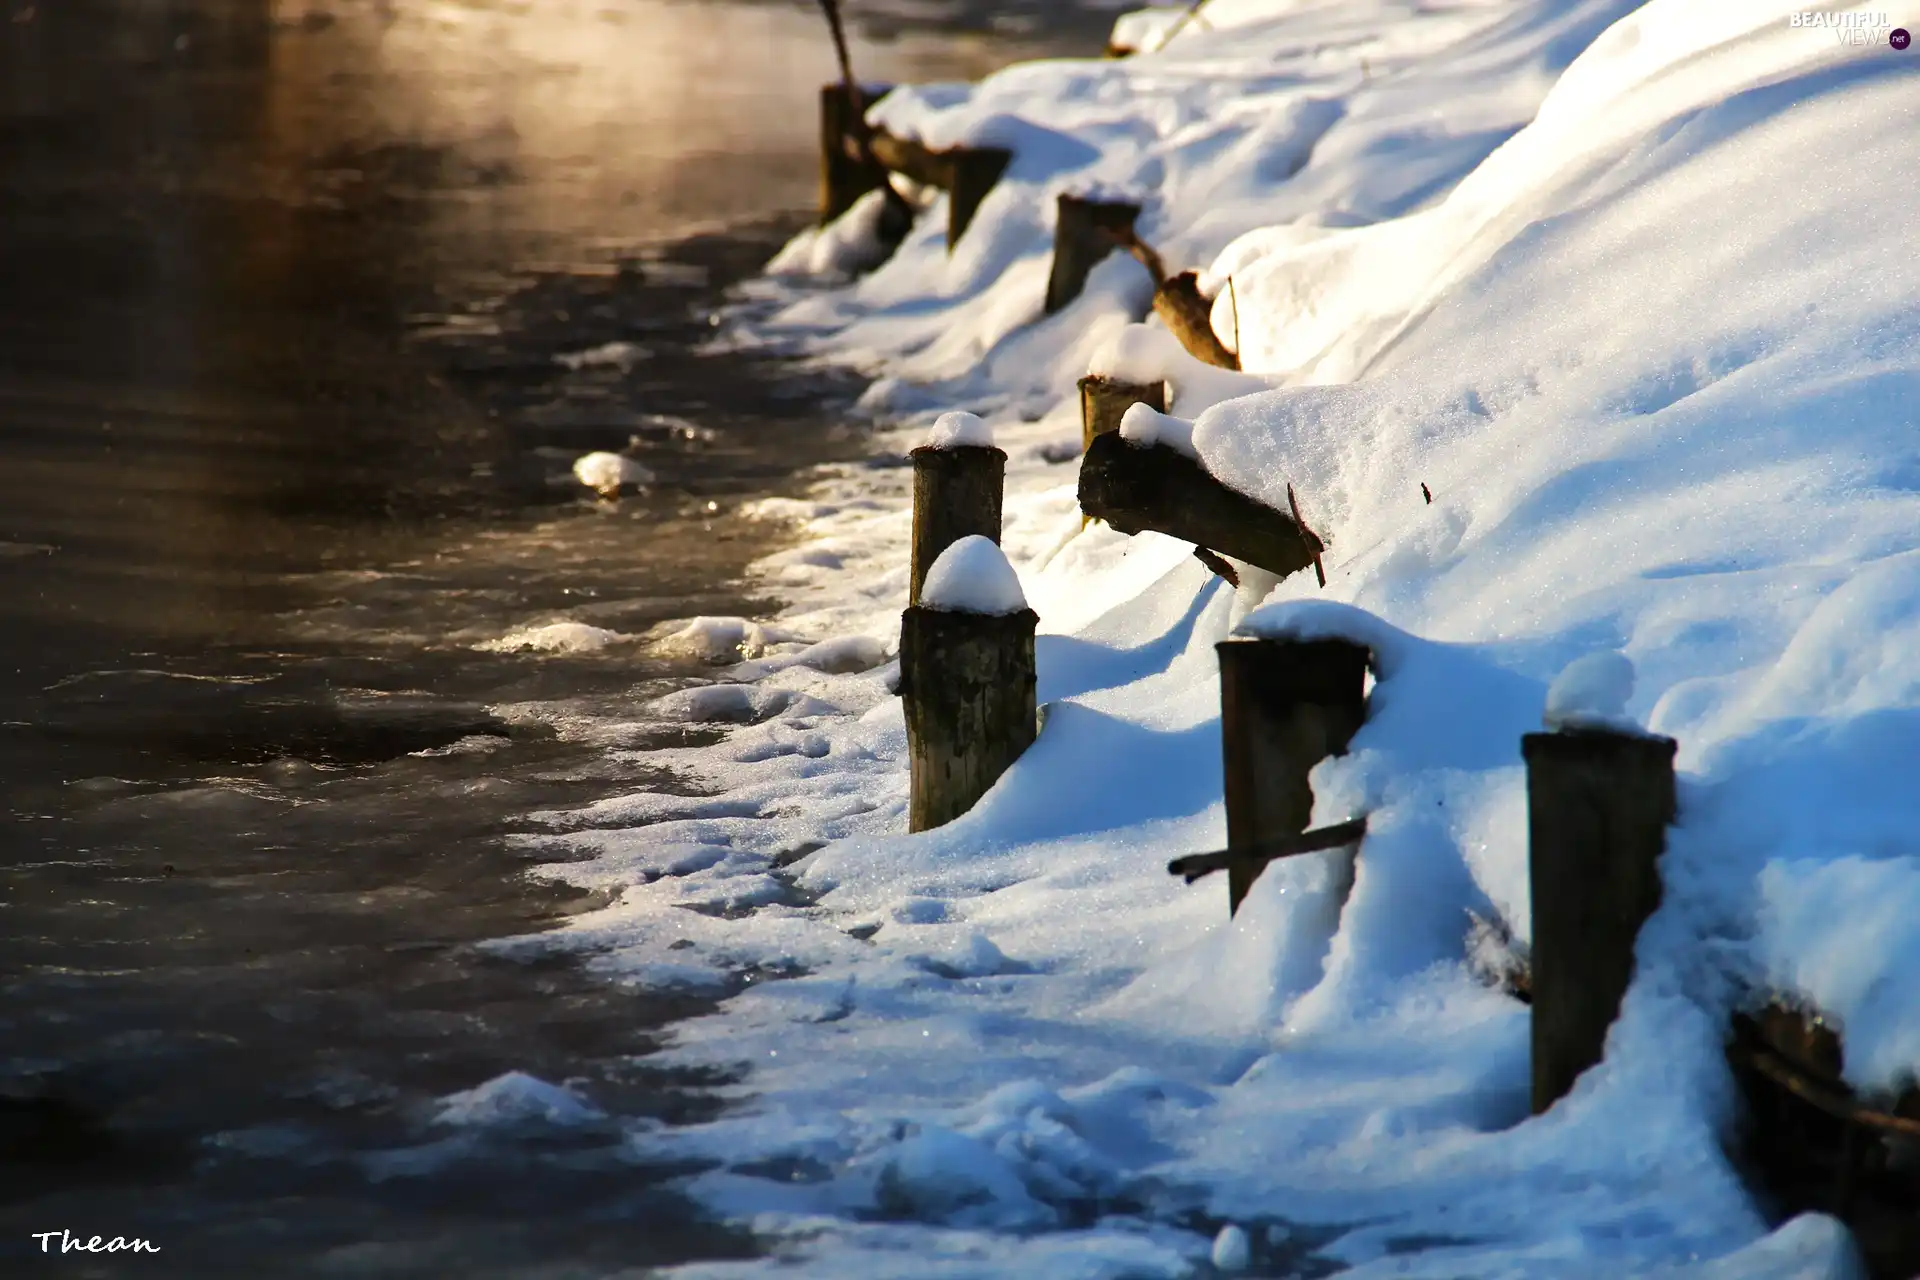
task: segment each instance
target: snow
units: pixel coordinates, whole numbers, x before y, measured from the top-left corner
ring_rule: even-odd
[[[514,947],[575,949],[617,981],[722,995],[716,1012],[678,1025],[663,1063],[725,1076],[733,1108],[702,1123],[635,1133],[643,1158],[695,1167],[679,1184],[705,1210],[751,1228],[795,1276],[1206,1275],[1224,1223],[1244,1229],[1255,1267],[1276,1273],[1833,1278],[1860,1274],[1850,1239],[1830,1218],[1769,1222],[1728,1158],[1740,1115],[1722,1044],[1731,1013],[1776,998],[1820,1009],[1843,1031],[1848,1080],[1876,1096],[1910,1082],[1920,1061],[1920,1004],[1901,998],[1920,962],[1920,803],[1908,776],[1920,737],[1920,472],[1912,460],[1920,386],[1920,278],[1903,155],[1920,120],[1920,61],[1791,24],[1783,3],[1496,0],[1454,5],[1215,0],[1158,54],[1017,66],[978,83],[897,90],[874,117],[932,144],[1010,140],[1019,154],[950,258],[937,197],[890,260],[860,279],[790,270],[747,286],[720,339],[868,371],[878,450],[899,454],[956,404],[978,411],[1009,458],[1002,570],[1039,615],[1040,737],[968,816],[907,836],[905,734],[892,662],[911,526],[905,469],[826,467],[808,494],[759,504],[798,539],[758,567],[778,616],[680,627],[727,671],[625,714],[643,725],[704,723],[703,737],[646,757],[699,794],[638,790],[530,823],[542,874],[618,893],[609,905]],[[1678,739],[1681,813],[1606,1060],[1543,1117],[1528,1114],[1528,1015],[1486,973],[1531,944],[1522,736],[1602,716]],[[1373,652],[1369,716],[1346,754],[1314,769],[1315,824],[1368,816],[1365,846],[1276,863],[1229,920],[1221,885],[1167,877],[1166,859],[1223,844],[1216,643],[1234,634],[1347,637]],[[1078,373],[1170,383],[1169,415],[1130,414],[1132,431],[1180,435],[1222,481],[1280,507],[1290,484],[1326,549],[1327,588],[1304,576],[1229,589],[1174,539],[1083,525],[1074,500]],[[1061,314],[1041,316],[1055,194],[1101,188],[1143,196],[1142,235],[1215,296],[1214,329],[1242,354],[1241,374],[1199,366],[1145,315],[1152,284],[1131,257],[1110,255]],[[763,1260],[683,1268],[704,1278],[758,1273]],[[849,660],[794,661],[819,644]]]
[[[571,1091],[515,1070],[477,1086],[442,1098],[435,1119],[437,1123],[461,1126],[512,1126],[535,1124],[568,1127],[602,1120],[604,1113]]]
[[[1547,691],[1543,721],[1548,729],[1635,727],[1625,714],[1626,705],[1634,692],[1635,670],[1630,659],[1615,650],[1586,655],[1573,661],[1550,684]]]
[[[605,496],[615,496],[622,487],[633,487],[651,484],[655,478],[653,471],[631,457],[611,452],[597,451],[579,457],[573,464],[573,473],[580,483]]]
[[[1026,610],[1027,603],[1017,574],[998,545],[983,535],[969,535],[954,542],[939,554],[927,571],[920,595],[920,605],[930,609],[990,615],[1006,615]]]
[[[653,352],[639,344],[627,341],[612,341],[583,351],[555,355],[555,362],[570,370],[576,371],[591,368],[610,367],[625,371],[638,363],[651,358]]]
[[[1234,1224],[1229,1224],[1221,1228],[1213,1243],[1210,1260],[1215,1269],[1224,1273],[1235,1273],[1247,1270],[1251,1264],[1251,1243],[1244,1229]]]
[[[957,411],[945,413],[936,419],[925,440],[924,447],[937,449],[982,448],[994,448],[994,439],[991,427],[981,418],[971,413]]]
[[[1193,424],[1189,421],[1160,412],[1143,403],[1136,403],[1128,407],[1121,420],[1119,434],[1130,443],[1143,447],[1163,445],[1190,457],[1198,458],[1192,435]]]
[[[556,655],[590,653],[634,638],[619,632],[574,621],[563,620],[550,623],[517,628],[498,638],[473,645],[476,650],[497,653],[530,652]]]

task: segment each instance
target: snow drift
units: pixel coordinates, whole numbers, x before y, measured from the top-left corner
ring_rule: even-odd
[[[888,263],[855,283],[805,285],[806,237],[750,295],[728,341],[781,344],[883,373],[867,400],[910,446],[939,411],[981,411],[1010,460],[1005,547],[1040,626],[1041,737],[970,815],[906,837],[904,734],[889,667],[840,674],[786,660],[806,639],[885,644],[905,600],[905,489],[896,472],[834,471],[809,502],[770,504],[806,538],[762,567],[790,601],[764,657],[732,672],[746,721],[719,743],[655,755],[711,796],[630,795],[543,819],[531,843],[590,857],[546,872],[625,891],[559,935],[622,980],[733,992],[718,1014],[682,1026],[673,1058],[746,1069],[736,1111],[704,1125],[635,1135],[645,1153],[707,1162],[688,1189],[773,1240],[794,1274],[1167,1276],[1340,1264],[1361,1275],[1843,1276],[1855,1266],[1844,1230],[1816,1217],[1769,1229],[1722,1154],[1736,1114],[1720,1041],[1732,1009],[1774,995],[1816,1003],[1844,1026],[1849,1080],[1869,1091],[1902,1086],[1920,1064],[1920,1006],[1900,996],[1920,967],[1920,799],[1905,780],[1920,744],[1919,266],[1907,154],[1920,121],[1920,56],[1846,45],[1773,3],[1498,1],[1452,6],[1219,0],[1157,52],[1128,60],[1028,64],[974,85],[899,90],[876,109],[889,128],[930,142],[1011,145],[1018,157],[950,259],[935,208]],[[1477,981],[1466,956],[1469,911],[1527,932],[1523,735],[1554,714],[1626,719],[1681,741],[1682,812],[1608,1059],[1545,1117],[1527,1119],[1525,1008]],[[1141,328],[1145,273],[1116,254],[1066,312],[1040,319],[1053,194],[1124,191],[1168,260],[1233,287],[1243,375],[1193,379],[1165,417],[1130,416],[1127,430],[1192,449],[1222,480],[1271,503],[1291,484],[1327,548],[1328,587],[1248,573],[1236,592],[1168,540],[1082,527],[1073,499],[1074,378],[1095,362],[1177,361]],[[1237,628],[1357,637],[1380,657],[1369,717],[1348,755],[1315,771],[1316,823],[1370,815],[1357,868],[1328,853],[1273,865],[1230,923],[1220,893],[1167,878],[1165,858],[1223,841],[1214,644]]]

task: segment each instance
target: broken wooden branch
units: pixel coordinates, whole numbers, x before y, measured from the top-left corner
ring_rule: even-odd
[[[1195,271],[1185,271],[1164,280],[1157,286],[1153,301],[1154,312],[1191,355],[1207,364],[1236,371],[1240,369],[1239,357],[1221,343],[1211,324],[1212,302],[1200,294]]]
[[[1195,546],[1193,553],[1197,559],[1211,571],[1236,589],[1240,586],[1240,575],[1231,562],[1202,546]]]
[[[1151,530],[1209,549],[1284,577],[1309,566],[1325,546],[1289,516],[1227,486],[1206,471],[1199,461],[1167,445],[1136,446],[1113,432],[1096,435],[1089,443],[1079,474],[1078,497],[1083,513],[1127,534]]]
[[[1358,843],[1366,833],[1366,818],[1360,818],[1292,836],[1266,840],[1244,847],[1183,856],[1169,861],[1168,874],[1183,877],[1188,885],[1216,871],[1230,869],[1236,862],[1257,863],[1262,869],[1269,862],[1288,857],[1338,848]]]

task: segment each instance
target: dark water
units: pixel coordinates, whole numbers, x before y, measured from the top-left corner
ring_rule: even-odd
[[[832,69],[816,16],[803,7],[621,0],[581,3],[0,0],[0,934],[0,1270],[10,1275],[601,1275],[689,1258],[753,1254],[750,1238],[691,1216],[623,1140],[622,1125],[709,1113],[711,1081],[671,1076],[647,1058],[687,1000],[603,988],[570,964],[498,959],[477,944],[542,928],[593,900],[527,879],[506,834],[522,814],[647,782],[648,765],[552,730],[569,706],[602,714],[702,675],[629,646],[547,659],[475,649],[516,626],[564,617],[631,634],[669,618],[765,610],[740,577],[784,532],[737,516],[745,499],[798,489],[806,465],[861,455],[845,383],[746,358],[698,354],[721,289],[762,262],[813,199],[813,89]],[[1038,47],[1097,47],[1097,27],[1036,4],[939,7],[874,22],[855,51],[863,75],[904,79],[968,74]],[[517,1069],[568,1085],[614,1118],[571,1127],[438,1125],[438,1098]],[[579,452],[630,445],[660,477],[652,492],[608,505],[585,496],[567,472]],[[44,1254],[36,1234],[145,1237],[163,1251],[138,1258]],[[621,360],[572,367],[562,358],[620,341]]]

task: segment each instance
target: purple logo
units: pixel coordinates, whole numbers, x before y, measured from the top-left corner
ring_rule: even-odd
[[[1904,28],[1896,28],[1889,33],[1889,42],[1892,48],[1897,51],[1907,50],[1911,42],[1911,34]]]

